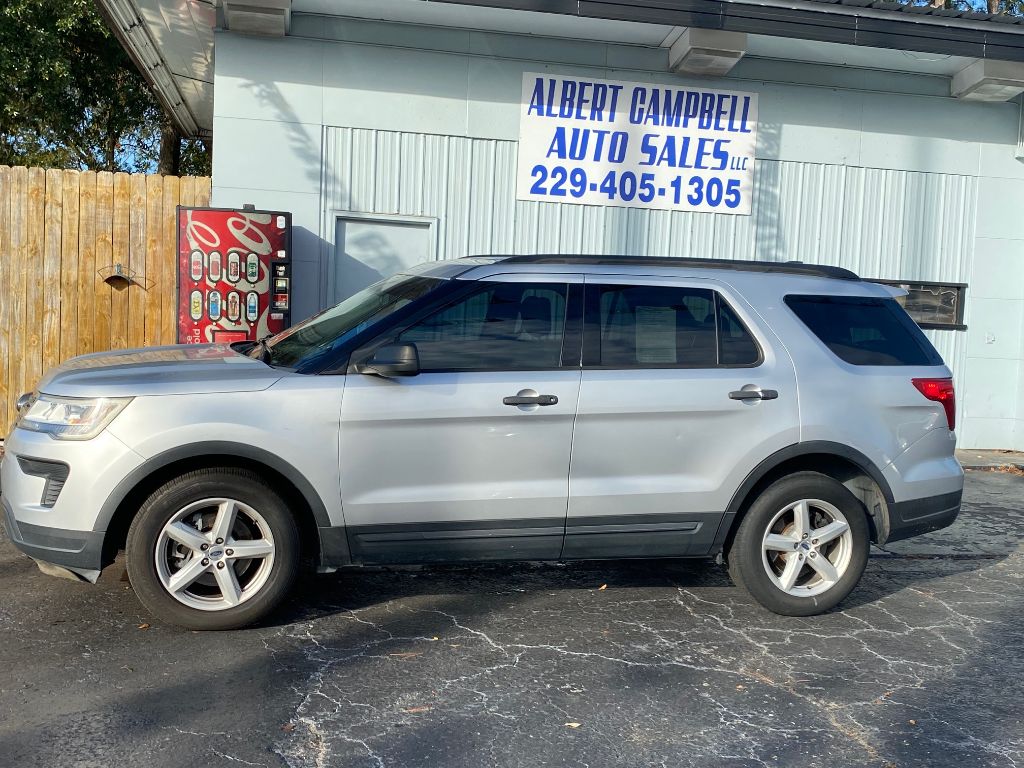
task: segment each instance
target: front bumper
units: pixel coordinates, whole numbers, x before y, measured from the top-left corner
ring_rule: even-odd
[[[107,431],[88,441],[57,441],[44,434],[14,429],[5,442],[5,452],[0,463],[0,517],[10,538],[17,548],[38,561],[59,566],[94,582],[104,564],[104,542],[107,525],[100,512],[113,489],[144,460]],[[60,466],[65,470],[62,475],[53,473]]]
[[[59,566],[95,583],[103,564],[104,532],[65,530],[67,529],[45,527],[17,521],[7,500],[1,497],[4,527],[13,544],[21,551],[40,562]]]

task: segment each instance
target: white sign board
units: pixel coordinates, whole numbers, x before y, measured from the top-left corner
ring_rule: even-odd
[[[738,214],[750,214],[757,120],[757,95],[753,93],[525,73],[523,79],[517,179],[517,199],[522,200]]]

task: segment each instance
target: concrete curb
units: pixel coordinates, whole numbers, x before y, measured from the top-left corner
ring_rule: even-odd
[[[962,464],[963,470],[968,471],[997,472],[1003,472],[1024,475],[1024,464],[1012,462],[1008,462],[1000,465],[988,464]]]

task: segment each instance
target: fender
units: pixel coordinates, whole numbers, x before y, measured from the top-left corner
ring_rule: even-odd
[[[781,449],[760,462],[748,475],[733,495],[729,505],[720,523],[710,554],[715,554],[722,551],[741,507],[751,491],[767,474],[782,464],[795,458],[811,455],[828,455],[844,459],[858,467],[874,481],[881,491],[888,505],[893,505],[894,499],[890,486],[874,462],[858,450],[844,444],[827,441],[809,441],[791,445]]]
[[[312,511],[318,527],[323,528],[332,525],[324,502],[310,483],[295,467],[269,451],[250,445],[225,441],[204,441],[177,447],[151,457],[125,477],[108,496],[98,515],[95,530],[106,532],[117,509],[128,495],[144,480],[155,471],[178,461],[205,455],[215,455],[242,458],[262,463],[278,472],[292,483],[299,491]]]

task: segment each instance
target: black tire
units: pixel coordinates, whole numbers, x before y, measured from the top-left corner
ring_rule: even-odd
[[[764,490],[751,505],[741,522],[727,554],[729,573],[735,583],[743,588],[762,606],[775,613],[788,616],[809,616],[822,613],[834,607],[847,597],[860,580],[867,563],[870,545],[869,529],[865,511],[861,502],[839,482],[828,476],[813,472],[799,472],[777,481]],[[787,592],[770,577],[766,569],[762,546],[769,525],[780,511],[801,500],[819,500],[832,505],[846,518],[851,536],[850,558],[846,569],[833,585],[817,595],[794,595]],[[805,581],[817,578],[808,560],[800,559],[808,565],[801,572]],[[772,557],[778,567],[782,556],[772,553]],[[795,552],[785,558],[797,556]]]
[[[220,630],[237,629],[261,620],[277,608],[290,591],[297,577],[300,558],[299,537],[295,521],[280,495],[255,472],[238,468],[211,468],[188,472],[169,481],[152,493],[141,506],[129,529],[126,548],[126,564],[131,584],[140,601],[159,620],[193,630]],[[163,585],[157,571],[155,554],[161,531],[171,518],[191,504],[213,497],[225,497],[237,500],[257,511],[269,528],[273,537],[274,553],[269,575],[258,590],[236,605],[219,610],[204,610],[186,605],[171,595]]]

